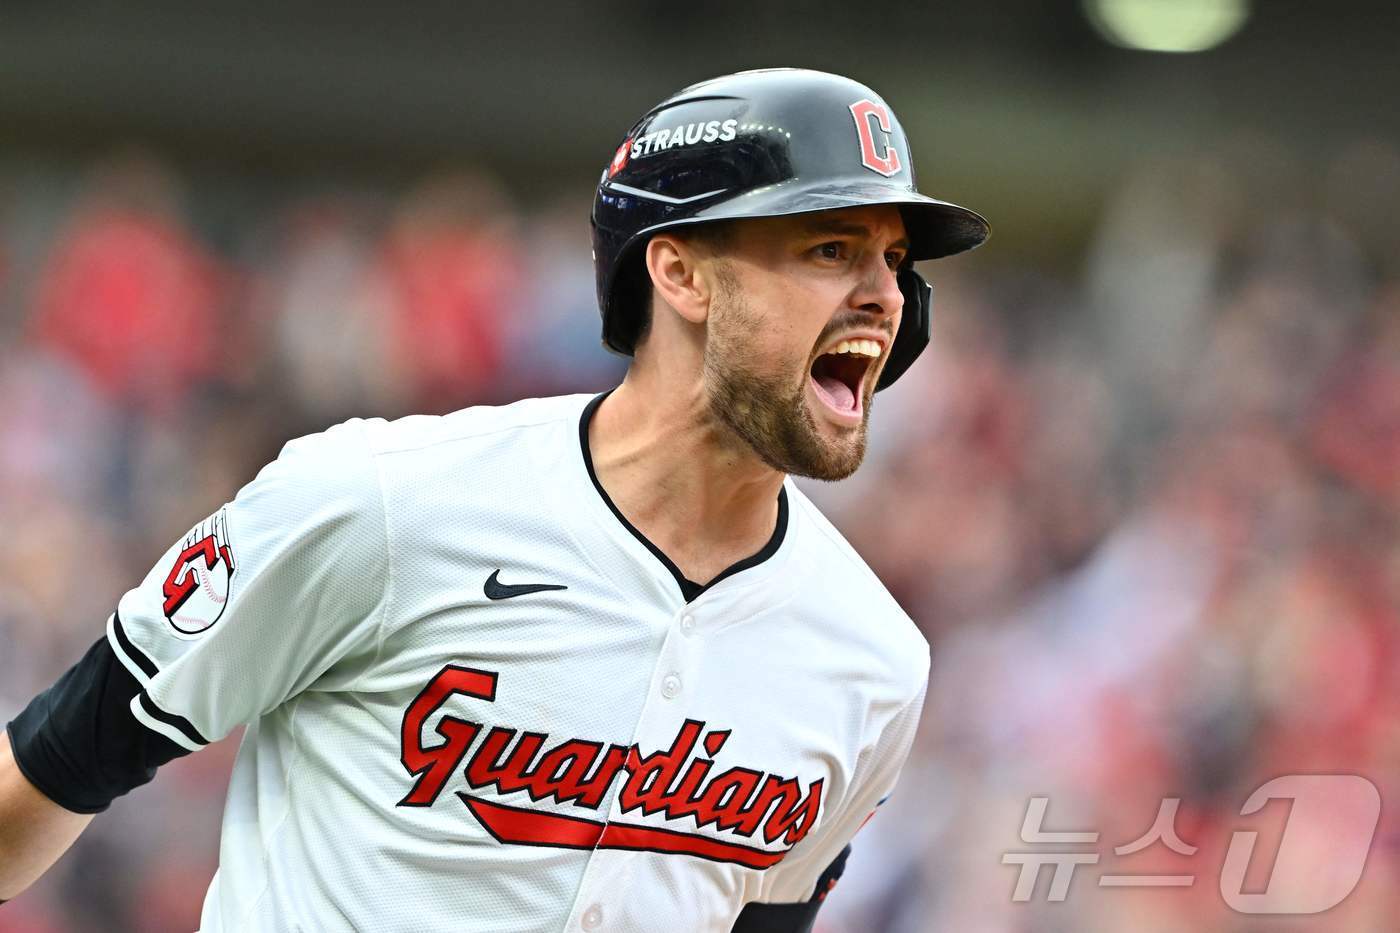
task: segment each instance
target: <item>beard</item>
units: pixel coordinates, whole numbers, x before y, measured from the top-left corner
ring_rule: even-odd
[[[773,375],[746,368],[750,338],[763,324],[749,308],[730,269],[719,266],[716,297],[712,308],[703,370],[709,408],[713,416],[743,442],[765,465],[787,474],[829,481],[844,479],[854,473],[864,459],[873,392],[866,390],[860,427],[835,439],[824,438],[807,403],[808,367],[798,368],[799,359],[784,360]]]

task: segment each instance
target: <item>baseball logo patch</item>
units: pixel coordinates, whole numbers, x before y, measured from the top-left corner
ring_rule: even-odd
[[[190,531],[163,584],[163,612],[174,629],[184,635],[196,635],[210,628],[222,615],[229,598],[233,579],[237,568],[228,535],[226,507]]]

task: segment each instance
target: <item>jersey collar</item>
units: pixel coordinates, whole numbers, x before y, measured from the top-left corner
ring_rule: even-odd
[[[743,571],[760,565],[775,555],[784,541],[788,528],[789,508],[786,486],[781,487],[778,496],[778,515],[773,534],[760,550],[726,568],[707,583],[701,584],[688,579],[668,556],[629,521],[618,508],[599,481],[593,466],[588,436],[588,427],[595,412],[613,390],[609,390],[592,398],[584,408],[579,419],[579,444],[586,471],[594,489],[619,523],[639,541],[672,575],[685,601],[690,603],[720,582]]]

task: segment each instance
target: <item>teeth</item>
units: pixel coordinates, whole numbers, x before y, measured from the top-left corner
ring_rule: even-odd
[[[842,354],[846,353],[870,357],[878,357],[881,351],[878,341],[867,339],[857,339],[853,340],[844,340],[838,343],[830,353],[837,354]]]

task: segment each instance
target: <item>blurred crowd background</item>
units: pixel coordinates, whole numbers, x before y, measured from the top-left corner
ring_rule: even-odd
[[[875,405],[869,461],[851,481],[809,489],[933,643],[932,680],[920,738],[896,795],[864,831],[817,928],[825,933],[1186,933],[1190,931],[1394,931],[1399,913],[1400,828],[1390,803],[1400,800],[1400,143],[1393,117],[1371,114],[1376,72],[1352,98],[1299,97],[1283,76],[1324,64],[1325,30],[1251,47],[1248,26],[1236,41],[1246,64],[1137,66],[1065,27],[1033,64],[1051,78],[998,85],[992,137],[937,133],[944,109],[960,112],[946,63],[886,70],[802,45],[786,61],[853,73],[885,92],[909,128],[925,189],[986,212],[997,233],[977,254],[924,267],[936,290],[931,351]],[[427,134],[406,116],[403,161],[388,130],[342,137],[315,124],[316,147],[297,135],[273,87],[253,88],[247,109],[283,114],[263,136],[243,112],[181,124],[177,80],[159,116],[131,107],[102,122],[97,76],[67,86],[0,38],[0,64],[50,89],[47,103],[21,103],[10,80],[0,87],[0,356],[0,721],[5,721],[97,639],[117,599],[182,532],[227,499],[290,439],[348,417],[433,412],[616,384],[624,363],[600,349],[586,221],[593,180],[640,109],[687,81],[768,59],[700,55],[705,26],[659,77],[629,58],[599,68],[627,91],[585,114],[592,133],[548,159],[547,97],[507,130],[533,129],[524,169],[499,138]],[[0,932],[192,930],[216,860],[217,826],[237,736],[176,763],[100,817],[46,880],[0,911]],[[1233,830],[1254,829],[1276,849],[1284,811],[1239,815],[1251,791],[1282,773],[1361,773],[1386,801],[1361,885],[1341,906],[1313,918],[1252,918],[1227,909],[1215,882]],[[1100,864],[1079,869],[1065,903],[1012,901],[1022,824],[1031,796],[1051,798],[1045,829],[1100,832]],[[1139,108],[1113,108],[1107,126],[1068,111],[1058,146],[1049,84],[1082,81],[1086,71],[1134,80]],[[1181,799],[1174,827],[1196,853],[1112,851],[1146,834],[1164,797]],[[1191,872],[1194,886],[1168,890],[1098,888],[1094,879],[1109,872]],[[1311,824],[1301,876],[1326,874],[1337,840]],[[1368,28],[1353,25],[1335,54],[1365,71]],[[394,120],[327,95],[327,109],[378,127]],[[48,19],[20,3],[20,24],[42,40]],[[456,91],[474,101],[504,90],[510,77]],[[146,93],[158,80],[133,64],[130,93]],[[1276,125],[1250,108],[1271,98],[1288,117]],[[961,24],[994,45],[996,17]],[[1274,76],[1240,77],[1267,58]],[[110,41],[136,50],[133,27]]]

